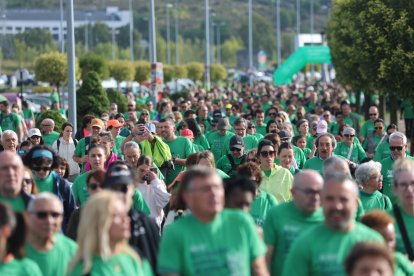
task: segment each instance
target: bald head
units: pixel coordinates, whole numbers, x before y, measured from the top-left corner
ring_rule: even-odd
[[[47,118],[43,120],[41,124],[41,130],[43,134],[50,134],[54,129],[55,124],[53,120],[49,118]]]
[[[309,215],[316,211],[320,208],[320,194],[324,184],[323,178],[321,176],[317,171],[310,170],[306,170],[295,175],[292,188],[293,203],[294,203],[297,209],[304,213]]]
[[[302,187],[307,183],[311,181],[314,182],[318,182],[322,187],[323,183],[323,179],[321,175],[316,171],[312,170],[305,170],[295,175],[293,183],[293,188],[297,187],[301,188]]]
[[[4,151],[0,153],[0,193],[2,196],[9,197],[13,198],[19,195],[22,189],[23,174],[24,168],[23,163],[21,159],[15,152],[8,151]]]

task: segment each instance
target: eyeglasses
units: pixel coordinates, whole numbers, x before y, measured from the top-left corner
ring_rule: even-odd
[[[128,189],[128,185],[126,184],[122,184],[118,185],[115,185],[111,187],[111,190],[124,193],[125,194],[127,193]]]
[[[382,127],[375,127],[376,130],[382,130],[384,128]]]
[[[96,190],[102,186],[96,183],[89,183],[88,186],[88,188],[92,190]]]
[[[278,114],[276,113],[268,113],[269,116],[276,116]]]
[[[354,135],[348,134],[344,134],[344,137],[348,137],[346,138],[352,137],[352,138],[356,136]]]
[[[50,211],[51,212],[45,211],[39,211],[35,212],[31,212],[36,215],[38,219],[45,219],[49,217],[49,215],[53,218],[55,219],[60,217],[61,215],[62,217],[62,213],[58,212]]]
[[[369,116],[376,116],[378,114],[376,113],[370,113]]]
[[[23,179],[23,182],[27,185],[31,185],[33,183],[32,179],[28,178],[27,179]]]
[[[295,190],[298,190],[302,192],[307,196],[312,196],[319,195],[321,194],[321,190],[315,190],[307,188],[308,189],[297,188],[296,186]]]
[[[261,151],[260,154],[262,157],[274,156],[275,155],[275,151]]]
[[[51,166],[40,166],[38,167],[32,167],[32,171],[33,170],[37,172],[42,171],[42,170],[45,171],[49,171],[51,170]]]
[[[39,139],[42,137],[40,136],[34,135],[29,138],[31,139]]]
[[[43,125],[40,126],[42,127],[51,127],[53,125],[47,125],[43,124]]]
[[[323,117],[329,117],[331,115],[329,114],[324,114]]]
[[[391,146],[389,147],[391,151],[396,151],[394,150],[402,151],[404,147],[402,146]]]
[[[234,151],[240,152],[242,150],[239,148],[234,147],[229,150]]]
[[[255,126],[249,126],[248,129],[255,129]]]
[[[414,188],[414,181],[412,181],[408,183],[406,182],[396,183],[396,186],[401,187],[402,190],[407,190],[411,187],[413,190]]]

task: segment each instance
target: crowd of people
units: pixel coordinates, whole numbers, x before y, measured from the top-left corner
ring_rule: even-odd
[[[1,151],[0,156],[0,275],[287,275],[414,275],[414,158],[409,155],[407,139],[412,135],[410,128],[414,114],[413,107],[405,102],[402,109],[407,125],[405,132],[398,129],[398,122],[389,122],[382,118],[373,98],[366,121],[355,103],[355,94],[336,84],[317,83],[276,87],[262,82],[253,86],[236,84],[206,90],[195,86],[183,97],[174,100],[166,92],[155,107],[152,99],[142,94],[127,93],[128,112],[118,112],[118,103],[113,103],[98,116],[85,114],[78,130],[68,121],[57,129],[53,118],[39,119],[23,100],[22,110],[6,101],[0,102]],[[59,109],[58,100],[51,108]]]

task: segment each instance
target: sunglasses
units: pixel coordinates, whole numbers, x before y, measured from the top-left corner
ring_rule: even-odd
[[[331,115],[329,114],[324,114],[323,117],[329,117]]]
[[[376,113],[370,113],[369,116],[376,116],[378,114]]]
[[[260,154],[262,157],[274,156],[275,152],[276,151],[261,151]]]
[[[27,185],[31,185],[33,183],[32,179],[28,178],[29,179],[23,179],[24,183]]]
[[[37,172],[42,171],[42,170],[45,171],[49,171],[51,170],[51,166],[42,166],[38,167],[34,167],[31,169]]]
[[[40,139],[41,137],[42,136],[38,136],[34,135],[29,138],[31,139]]]
[[[150,114],[146,113],[143,113],[140,115],[144,116],[148,116]]]
[[[267,115],[272,116],[276,116],[278,114],[276,113],[270,113]]]
[[[113,185],[115,186],[111,187],[111,190],[124,193],[125,194],[127,193],[128,189],[128,185],[126,184],[121,184],[119,185]]]
[[[101,185],[94,183],[90,183],[89,185],[88,183],[88,188],[92,190],[96,190],[101,187]]]
[[[389,147],[391,151],[396,151],[394,150],[402,151],[404,147],[402,146],[391,146]]]
[[[249,126],[248,129],[255,129],[255,126]]]
[[[234,147],[229,150],[234,151],[240,152],[241,150],[241,149]]]
[[[347,138],[351,137],[355,137],[355,135],[345,134],[344,133],[344,137],[348,137]]]
[[[382,130],[384,128],[382,127],[375,127],[376,130]]]
[[[37,212],[33,212],[37,217],[39,219],[45,219],[49,217],[49,215],[53,218],[55,219],[60,217],[61,215],[62,217],[62,213],[58,212],[50,211],[52,212],[44,211],[39,211]]]

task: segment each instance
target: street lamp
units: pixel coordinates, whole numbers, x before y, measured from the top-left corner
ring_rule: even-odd
[[[129,7],[130,19],[129,30],[130,54],[130,59],[132,63],[134,60],[134,52],[133,35],[133,15],[132,4],[132,0],[129,0]]]
[[[91,15],[91,13],[89,12],[85,14],[85,52],[88,52],[89,45],[88,45],[89,43],[89,39],[88,35],[89,23],[91,22],[89,22]]]
[[[217,51],[217,63],[220,64],[221,64],[221,27],[225,26],[225,23],[221,22],[221,23],[214,24],[217,26],[216,35],[217,35],[216,37],[217,47],[216,45]]]
[[[277,60],[278,68],[281,64],[281,29],[280,10],[280,0],[276,0],[276,8],[277,24]]]
[[[311,44],[313,44],[314,25],[314,0],[310,0],[310,26],[311,40]],[[315,68],[313,62],[311,65],[311,79],[314,79],[315,72]]]
[[[249,82],[251,87],[253,84],[253,75],[252,77],[253,71],[253,47],[252,28],[252,0],[248,0],[248,41],[249,61]]]
[[[173,5],[169,3],[167,4],[166,5],[166,11],[167,35],[167,64],[171,64],[171,56],[170,39],[170,18],[169,11],[173,6]]]
[[[211,30],[210,37],[210,58],[211,56],[210,64],[214,64],[214,27],[215,23],[214,22],[216,15],[216,13],[211,10],[210,17],[211,17],[210,24],[210,32]]]
[[[178,0],[175,0],[175,41],[176,59],[175,63],[178,64],[179,64],[179,30],[178,32],[179,24],[179,13]]]
[[[208,91],[210,88],[210,67],[209,69],[210,63],[210,32],[209,34],[210,28],[210,20],[209,15],[210,17],[209,8],[209,0],[205,0],[205,64],[204,81],[205,87]]]
[[[59,40],[62,54],[64,51],[64,41],[63,24],[63,0],[60,0],[60,23]]]
[[[150,14],[151,12],[150,21],[150,36],[151,40],[150,43],[151,47],[152,55],[151,63],[154,64],[157,62],[157,57],[156,42],[156,38],[155,19],[155,5],[154,0],[151,0],[151,5]]]

